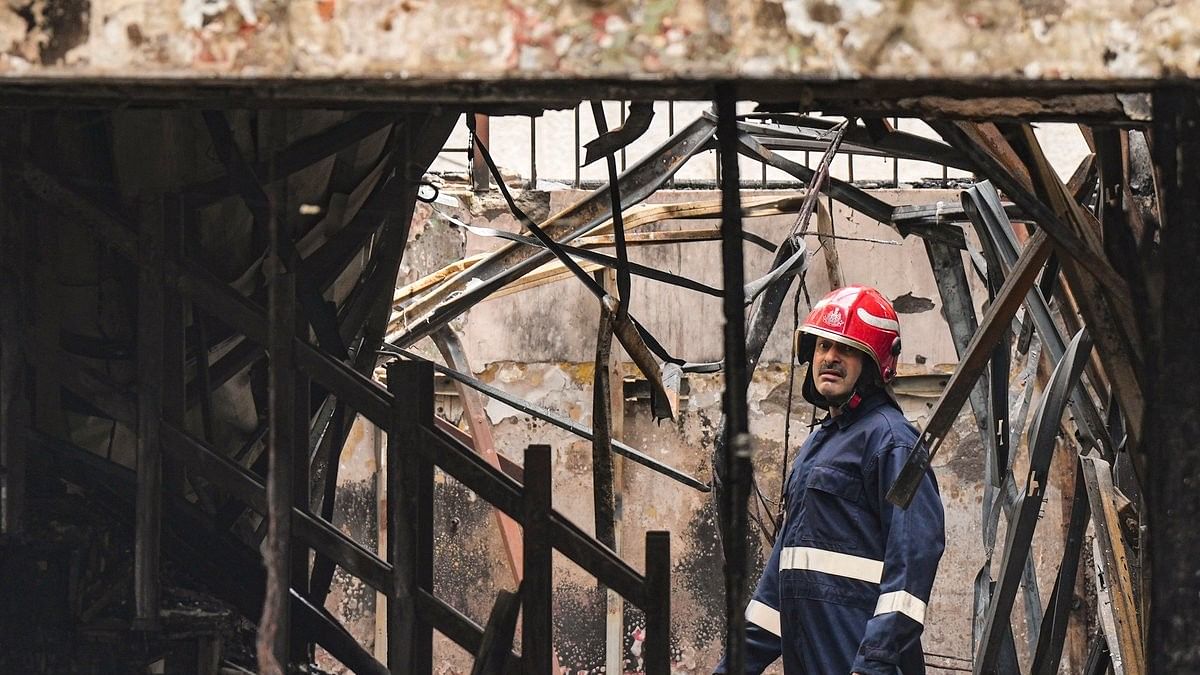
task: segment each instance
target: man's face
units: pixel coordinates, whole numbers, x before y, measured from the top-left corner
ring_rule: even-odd
[[[862,371],[865,356],[861,351],[823,337],[817,337],[812,364],[814,381],[817,391],[826,399],[835,404],[840,404],[849,398]]]

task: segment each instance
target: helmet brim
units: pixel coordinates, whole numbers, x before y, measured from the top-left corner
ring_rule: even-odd
[[[840,344],[854,348],[865,354],[875,365],[877,371],[883,379],[883,370],[875,355],[874,351],[866,344],[853,338],[812,326],[804,326],[798,330],[803,333],[814,336],[824,337]],[[812,356],[811,350],[807,355],[807,360],[811,362]],[[798,346],[797,358],[801,358],[801,353]]]

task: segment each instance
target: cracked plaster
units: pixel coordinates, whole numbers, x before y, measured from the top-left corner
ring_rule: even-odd
[[[45,63],[28,44],[54,38],[56,26],[37,21],[24,32],[10,17],[0,23],[7,46],[0,58],[0,77],[26,75],[125,77],[345,77],[471,80],[501,78],[699,78],[725,76],[804,78],[976,78],[1117,80],[1198,75],[1200,71],[1200,5],[1155,0],[1030,0],[1019,4],[989,0],[948,3],[923,0],[643,0],[635,2],[588,0],[356,0],[297,0],[174,0],[154,3],[129,0],[93,0],[74,11],[88,12],[87,29],[63,56]]]

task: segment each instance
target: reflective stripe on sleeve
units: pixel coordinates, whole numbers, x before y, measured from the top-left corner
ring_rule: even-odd
[[[880,594],[875,611],[875,616],[893,612],[898,612],[903,614],[923,625],[927,606],[925,602],[904,590]]]
[[[786,547],[781,552],[779,570],[809,570],[878,584],[882,578],[884,565],[883,561],[809,547]]]
[[[763,603],[756,600],[751,600],[746,610],[745,615],[746,619],[754,624],[778,637],[781,637],[781,630],[780,615],[778,611]]]

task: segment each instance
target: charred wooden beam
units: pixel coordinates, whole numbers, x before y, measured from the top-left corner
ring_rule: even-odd
[[[27,224],[20,220],[19,196],[7,188],[0,199],[0,292],[0,305],[7,309],[0,313],[0,535],[18,535],[23,531],[26,488],[27,443],[23,429],[29,424],[30,406],[26,392],[26,357],[23,346],[24,325],[31,318],[26,294],[28,290],[30,262],[25,246]],[[9,180],[3,177],[1,185],[8,188]]]
[[[491,254],[477,264],[448,280],[408,309],[412,318],[402,334],[389,341],[396,346],[405,347],[428,335],[500,288],[550,259],[550,251],[536,251],[514,243]],[[627,205],[641,202],[667,181],[671,175],[691,157],[702,150],[716,131],[712,120],[701,117],[624,173],[620,180],[620,191]],[[611,214],[611,202],[607,188],[602,188],[553,216],[541,225],[548,236],[557,242],[566,242],[584,233],[608,219]],[[472,279],[483,282],[465,288]],[[456,291],[464,291],[449,301],[449,296]]]
[[[1010,525],[996,591],[989,604],[987,622],[975,656],[974,671],[976,675],[991,675],[997,672],[997,663],[1004,635],[1009,629],[1009,618],[1031,547],[1034,531],[1040,518],[1041,508],[1049,483],[1049,471],[1061,418],[1071,392],[1079,378],[1091,349],[1091,343],[1086,333],[1081,331],[1074,339],[1052,375],[1037,417],[1029,433],[1030,465],[1024,493],[1019,500],[1016,515]]]
[[[652,385],[651,410],[656,420],[675,418],[677,398],[667,392],[668,368],[678,371],[678,365],[639,323],[627,312],[628,299],[619,302],[605,291],[574,259],[561,242],[556,242],[549,233],[530,218],[517,204],[503,181],[498,168],[486,147],[480,146],[481,153],[497,183],[510,211],[523,226],[535,235],[535,239],[522,242],[529,244],[537,243],[551,253],[588,290],[599,299],[602,305],[613,317],[614,333],[632,360]],[[628,261],[624,259],[623,234],[618,234],[618,284],[628,285]],[[612,180],[607,191],[613,203],[614,230],[621,226],[619,191],[619,182]],[[655,356],[669,363],[660,365]],[[494,231],[507,237],[519,237],[519,235],[507,235]],[[579,251],[586,256],[596,255]],[[615,178],[615,164],[611,173]]]
[[[394,594],[387,602],[387,661],[391,671],[428,675],[432,672],[432,627],[417,610],[417,599],[422,591],[432,594],[433,543],[432,538],[432,517],[433,463],[416,449],[427,442],[420,431],[433,426],[433,370],[427,363],[394,361],[387,366],[388,390],[392,397],[387,446],[387,542],[388,560],[393,566],[392,582]]]
[[[434,421],[436,428],[466,447],[476,448],[471,435],[459,428],[443,417],[437,416]],[[506,475],[518,483],[524,483],[523,466],[497,452],[497,457],[499,461],[499,469]]]
[[[794,273],[779,279],[765,289],[758,304],[754,307],[749,320],[749,331],[746,339],[747,367],[751,379],[759,363],[767,342],[777,322],[788,292],[797,276],[801,279],[801,287],[808,262],[807,257]],[[720,491],[724,489],[723,460],[727,438],[725,431],[729,420],[723,414],[720,421],[712,458],[713,466],[719,469],[714,475],[713,486],[718,493],[717,499],[720,504]],[[771,269],[776,269],[785,264],[805,244],[801,238],[787,238],[779,245]],[[722,540],[736,535],[724,529],[727,524],[722,521],[718,523]],[[827,216],[823,208],[818,215],[819,219]],[[800,293],[800,286],[795,292]]]
[[[389,126],[396,121],[395,113],[379,112],[364,112],[353,115],[349,118],[311,136],[296,141],[287,147],[274,151],[268,160],[251,164],[247,167],[257,175],[265,175],[272,165],[280,179],[300,171],[365,139]],[[239,193],[239,187],[234,176],[225,175],[188,185],[180,189],[193,206],[201,207]]]
[[[519,594],[502,590],[498,593],[485,628],[479,649],[474,654],[474,663],[470,675],[503,675],[515,633],[521,603]]]
[[[213,593],[235,607],[246,618],[253,621],[259,614],[263,601],[265,574],[258,551],[214,528],[207,517],[179,495],[167,495],[164,501],[164,553],[208,585]],[[40,451],[38,461],[50,464],[44,472],[87,488],[89,495],[119,519],[132,523],[136,496],[136,475],[131,471],[81,448],[37,432],[30,432],[30,443],[36,443]],[[358,644],[345,628],[324,609],[316,606],[292,591],[288,599],[299,630],[306,639],[317,643],[358,675],[387,675],[388,671]]]
[[[495,467],[502,470],[505,459],[497,451],[491,422],[484,409],[483,402],[477,393],[459,380],[455,380],[455,386],[471,433],[468,439],[459,438]],[[522,545],[523,536],[517,521],[498,510],[494,510],[497,523],[505,548],[509,565],[515,583],[520,583],[523,566]],[[464,348],[457,334],[448,328],[434,334],[433,338],[446,363],[453,369],[469,374],[472,370]],[[450,428],[447,423],[442,429]]]
[[[1195,573],[1200,547],[1195,525],[1200,519],[1200,493],[1192,482],[1200,472],[1200,433],[1193,403],[1200,399],[1200,327],[1200,312],[1175,310],[1199,306],[1200,284],[1196,284],[1197,261],[1200,257],[1200,229],[1196,225],[1200,209],[1200,105],[1194,88],[1168,87],[1154,93],[1153,154],[1162,190],[1161,210],[1163,218],[1159,251],[1161,269],[1161,325],[1156,326],[1158,349],[1147,357],[1147,416],[1144,426],[1148,476],[1146,498],[1151,539],[1151,610],[1149,632],[1149,672],[1158,675],[1183,672],[1200,672],[1200,651],[1193,636],[1200,634],[1200,607],[1189,599],[1200,595],[1200,578]]]
[[[601,306],[595,354],[592,399],[593,440],[592,445],[592,465],[594,530],[599,541],[610,548],[616,550],[613,449],[612,444],[612,404],[610,392],[613,385],[609,375],[609,363],[611,356],[615,318],[606,307]]]
[[[293,566],[293,539],[291,511],[295,502],[294,487],[295,461],[306,461],[306,455],[297,456],[298,441],[307,440],[307,434],[297,439],[295,415],[297,323],[295,273],[287,269],[287,242],[290,238],[286,217],[287,192],[285,186],[277,186],[271,197],[267,222],[270,248],[267,261],[268,285],[267,346],[268,351],[269,417],[267,491],[267,539],[262,549],[267,576],[262,616],[258,627],[257,652],[259,667],[269,675],[286,673],[291,655],[291,635],[292,625],[288,597]],[[276,140],[284,139],[286,131],[285,114],[272,115],[270,136]],[[274,177],[273,169],[268,175]]]
[[[161,420],[182,426],[186,413],[187,352],[186,347],[186,304],[174,286],[164,279],[161,292],[162,358],[162,370],[160,374]],[[157,199],[157,211],[162,221],[161,256],[160,270],[165,275],[170,261],[179,259],[184,250],[184,235],[180,201],[177,195],[169,194]],[[163,458],[164,489],[170,493],[182,493],[185,489],[185,474],[178,464],[168,458]],[[156,433],[157,442],[161,442],[161,431]]]
[[[216,485],[258,513],[267,513],[266,489],[261,480],[227,457],[170,424],[162,425],[163,450],[195,474]],[[297,538],[372,588],[388,596],[393,594],[392,578],[393,566],[347,536],[327,521],[294,507],[292,513]],[[60,476],[81,484],[92,483],[106,490],[128,483],[130,496],[134,490],[135,477],[122,478],[128,471],[88,452],[42,435],[37,437],[41,446],[84,459],[89,468],[85,473],[77,474],[57,469],[46,473]],[[417,604],[420,612],[437,630],[468,651],[477,651],[483,630],[460,613],[425,591],[421,591]],[[329,619],[300,614],[297,627],[303,636],[320,644],[356,672],[379,672],[364,664],[373,663],[348,635],[331,635],[322,625],[329,626]],[[255,619],[261,607],[262,566],[255,561],[254,566],[258,578],[251,594],[239,591],[234,597],[248,618]],[[176,510],[167,522],[168,526],[186,532],[199,531],[194,523],[180,524],[180,515]],[[297,609],[297,595],[292,591],[292,609]],[[193,563],[201,559],[191,555],[182,559]],[[510,655],[508,664],[519,663],[519,658]],[[202,526],[204,531],[221,531],[208,526]],[[584,536],[580,531],[567,536]],[[228,576],[228,570],[222,570],[222,578]],[[171,496],[178,503],[182,503],[178,496]],[[131,495],[129,512],[133,512]],[[212,553],[212,547],[202,549]]]
[[[663,531],[646,532],[645,542],[647,602],[644,607],[646,619],[646,636],[644,644],[645,675],[669,675],[671,671],[670,571],[671,567],[670,550],[670,533]]]
[[[195,107],[236,109],[298,107],[388,111],[422,109],[451,104],[490,114],[529,114],[547,109],[568,109],[582,100],[708,100],[713,96],[714,81],[704,77],[547,77],[539,72],[512,79],[480,76],[473,79],[399,78],[386,74],[363,78],[309,77],[282,79],[238,78],[206,78],[199,86],[194,79],[156,78],[133,86],[107,78],[83,80],[71,88],[48,86],[47,79],[34,77],[5,80],[0,89],[10,106],[24,108],[148,106],[179,106],[183,101]],[[752,77],[739,80],[743,99],[758,101],[784,111],[817,110],[833,113],[988,119],[1009,116],[1046,121],[1102,120],[1143,125],[1149,121],[1145,103],[1146,85],[1136,81],[1006,77],[968,79],[941,77],[914,78],[906,72],[890,78],[842,78]]]
[[[972,159],[980,173],[986,176],[1042,228],[1046,229],[1057,245],[1070,255],[1076,257],[1105,288],[1120,289],[1124,283],[1098,251],[1092,237],[1075,222],[1067,222],[1064,218],[1070,206],[1058,190],[1046,189],[1043,194],[1037,192],[1024,158],[1018,155],[993,125],[939,122],[935,121],[931,125],[944,139],[964,152]],[[1054,197],[1054,207],[1043,200]],[[1039,183],[1048,188],[1048,179]]]
[[[1132,305],[1127,284],[1106,260],[1098,242],[1098,231],[1088,222],[1090,218],[1049,167],[1028,124],[1011,129],[1017,151],[992,127],[959,123],[934,122],[933,126],[947,141],[957,144],[978,164],[981,172],[992,180],[1051,236],[1064,256],[1061,261],[1070,287],[1082,297],[1084,318],[1095,333],[1100,352],[1106,356],[1106,366],[1114,380],[1124,383],[1117,388],[1124,414],[1140,429],[1144,405],[1137,373],[1141,363],[1136,340],[1136,323],[1132,318]]]
[[[228,381],[265,356],[263,346],[252,341],[243,339],[220,358],[205,368],[206,376],[193,378],[187,385],[187,404],[190,409],[197,404],[204,405],[203,401]],[[203,312],[197,309],[196,314],[200,325],[208,324],[209,316],[200,317]],[[198,347],[202,360],[207,361],[204,356],[208,348],[201,343]]]
[[[1126,164],[1127,148],[1120,130],[1113,127],[1096,127],[1093,131],[1100,182],[1099,216],[1103,234],[1102,240],[1106,256],[1119,274],[1128,281],[1133,292],[1143,288],[1144,282],[1139,252],[1139,242],[1132,219],[1137,216],[1126,178]]]
[[[1075,484],[1070,518],[1067,528],[1059,570],[1043,622],[1030,668],[1031,675],[1054,675],[1058,673],[1062,654],[1067,635],[1068,622],[1075,596],[1074,591],[1086,527],[1089,515],[1088,494],[1080,458],[1076,463]]]
[[[613,227],[613,244],[617,255],[615,272],[597,273],[596,281],[606,295],[601,304],[594,365],[593,390],[593,426],[592,463],[594,518],[596,538],[610,548],[617,551],[615,477],[615,467],[613,451],[613,385],[610,369],[616,326],[628,322],[632,298],[630,292],[630,272],[622,201],[615,153],[647,130],[654,114],[652,102],[636,102],[632,104],[630,116],[618,129],[610,133],[602,102],[594,100],[591,105],[598,137],[587,144],[587,157],[584,164],[604,156],[606,160]],[[666,394],[669,398],[674,390],[664,387],[652,389],[652,396]],[[678,409],[677,400],[671,400],[667,407],[673,412]],[[617,312],[612,312],[609,305],[615,294]]]
[[[227,457],[172,425],[163,425],[164,449],[198,475],[203,477],[258,513],[265,514],[268,509],[266,489],[261,480]],[[379,559],[367,549],[349,538],[326,520],[313,515],[298,507],[292,507],[292,514],[295,536],[299,541],[333,559],[348,572],[383,594],[391,593],[391,567]]]
[[[488,463],[454,438],[435,428],[421,429],[425,442],[416,446],[417,452],[433,461],[447,474],[493,505],[516,518],[522,517],[522,486]],[[642,577],[609,549],[557,512],[550,514],[550,535],[554,548],[604,584],[640,606],[644,604],[644,586]]]
[[[401,207],[399,191],[395,190],[394,182],[399,180],[395,173],[396,165],[403,159],[395,151],[381,160],[376,170],[379,174],[371,190],[351,219],[324,245],[304,258],[304,263],[318,281],[318,287],[323,291],[329,288],[378,231],[385,218]],[[393,134],[399,133],[398,128]]]
[[[981,241],[987,241],[994,245],[998,262],[1006,274],[1011,274],[1011,268],[1019,261],[1020,251],[1016,237],[1000,205],[1000,196],[989,182],[985,181],[975,185],[962,193],[963,206]],[[1057,363],[1065,353],[1067,342],[1051,315],[1047,296],[1040,285],[1030,289],[1026,295],[1025,306],[1051,360]],[[1081,422],[1091,442],[1097,442],[1109,453],[1114,444],[1107,434],[1106,426],[1090,395],[1081,389],[1070,403],[1076,421]],[[1043,271],[1043,282],[1049,281]]]
[[[355,355],[355,367],[359,372],[370,373],[377,361],[376,353],[383,340],[391,311],[392,299],[414,212],[422,173],[433,161],[452,130],[457,116],[444,113],[439,115],[412,116],[396,131],[397,183],[383,191],[382,201],[391,207],[381,224],[383,234],[369,268],[356,292],[360,299],[348,303],[343,322],[344,327],[361,328],[362,341]]]
[[[907,507],[934,454],[989,360],[992,349],[1001,335],[1010,330],[1011,320],[1027,292],[1034,284],[1038,272],[1050,253],[1051,245],[1044,229],[1039,231],[1029,241],[994,302],[990,305],[978,330],[932,412],[920,439],[921,443],[910,455],[901,473],[887,495],[888,500],[897,505]]]
[[[998,95],[994,93],[972,96],[956,93],[953,97],[940,93],[930,93],[922,96],[870,97],[841,100],[837,97],[824,97],[819,101],[805,101],[803,109],[819,109],[828,114],[868,114],[919,118],[926,120],[956,119],[988,122],[997,120],[1075,122],[1099,122],[1129,126],[1143,126],[1150,121],[1149,101],[1146,93],[1092,93],[1037,95]]]
[[[394,130],[393,153],[400,157],[398,179],[383,188],[382,200],[396,208],[394,212],[384,214],[379,225],[382,232],[367,269],[344,306],[341,319],[340,338],[345,344],[359,338],[352,359],[352,370],[369,378],[378,362],[378,349],[383,340],[390,314],[391,300],[408,238],[419,185],[419,175],[413,175],[416,169],[428,166],[450,131],[455,118],[451,115],[431,116],[412,115]],[[314,437],[324,444],[324,453],[315,443],[309,452],[313,459],[312,474],[322,478],[321,514],[328,519],[332,518],[340,457],[353,424],[353,412],[343,398],[327,399],[324,407],[332,407],[332,416],[318,418],[324,423],[323,433],[313,433]],[[324,598],[332,582],[334,571],[331,560],[319,557],[313,562],[313,597]]]
[[[831,178],[825,188],[826,192],[836,200],[873,219],[882,223],[891,223],[894,207],[871,194],[848,183]],[[783,171],[805,182],[811,181],[816,172],[808,167],[769,150],[749,134],[741,133],[738,137],[735,150]]]
[[[1010,447],[1019,447],[1019,434],[1023,429],[1029,399],[1024,400],[1019,415],[1017,428],[1011,428],[1009,402],[1011,359],[1011,336],[1004,332],[995,347],[988,368],[987,407],[988,421],[982,435],[989,451],[984,473],[989,475],[991,485],[985,489],[984,504],[985,528],[990,528],[985,536],[986,547],[989,552],[986,562],[990,572],[991,558],[998,521],[989,519],[1003,513],[1010,524],[1014,521],[1018,496],[1012,469],[1013,462]],[[1027,644],[1031,653],[1038,641],[1039,629],[1042,622],[1041,603],[1035,561],[1032,557],[1026,557],[1022,577]],[[1003,285],[1006,267],[1002,265],[995,236],[1001,236],[983,230],[978,234],[986,263],[986,282],[989,293],[989,302],[993,302]],[[1015,647],[1010,623],[1002,628],[1005,632],[1000,661],[1002,672],[1015,662]],[[1032,357],[1028,365],[1031,371],[1036,370],[1036,357]],[[1049,266],[1041,273],[1044,281],[1050,271]]]
[[[471,132],[471,157],[470,161],[471,179],[471,187],[474,192],[485,192],[490,189],[490,176],[479,147],[490,147],[491,140],[490,135],[490,120],[488,115],[467,112],[474,115],[475,130]],[[478,136],[478,144],[474,138]]]
[[[1096,534],[1095,545],[1102,556],[1098,566],[1103,572],[1103,585],[1110,601],[1101,611],[1110,612],[1115,634],[1108,634],[1109,648],[1114,664],[1123,675],[1142,675],[1148,671],[1130,565],[1130,559],[1121,531],[1110,464],[1094,455],[1080,457],[1082,463],[1093,527]]]
[[[163,417],[163,391],[166,354],[164,252],[166,244],[166,222],[161,201],[150,200],[142,204],[137,258],[139,263],[137,332],[138,354],[137,366],[138,392],[137,479],[137,515],[135,531],[135,614],[137,625],[151,631],[159,626],[160,597],[160,549],[162,518],[163,472],[159,425]]]
[[[972,339],[978,328],[973,299],[960,252],[938,242],[925,240],[924,244],[942,304],[942,313],[949,327],[956,354],[960,360],[964,358]],[[984,446],[990,450],[994,450],[993,436],[989,432],[993,424],[987,403],[987,381],[980,379],[973,386],[968,397],[981,438],[987,439]],[[1008,463],[998,463],[995,451],[991,453],[989,462],[1001,468],[990,477],[998,486]]]
[[[883,117],[863,119],[863,125],[853,124],[846,132],[845,151],[858,154],[893,157],[923,161],[970,171],[975,167],[962,152],[946,143],[897,130]],[[782,126],[765,127],[751,123],[739,123],[739,129],[753,134],[770,149],[790,149],[787,147],[773,147],[779,140],[798,135],[804,145],[794,145],[795,149],[822,150],[828,145],[827,133],[838,123],[832,120],[785,113],[761,113],[743,116],[748,119],[761,118]]]
[[[359,349],[366,349],[366,353],[374,353],[383,337],[390,311],[391,301],[409,232],[421,176],[448,135],[454,119],[447,116],[411,116],[403,126],[396,129],[395,150],[399,158],[396,179],[385,186],[382,201],[392,205],[394,210],[379,223],[382,234],[367,269],[345,305],[340,319],[343,340],[349,342],[352,336],[361,330],[371,339]]]
[[[290,455],[290,470],[286,478],[290,482],[289,493],[290,499],[288,517],[295,529],[294,509],[300,509],[307,513],[310,507],[308,498],[310,484],[309,457],[307,451],[311,410],[310,405],[311,382],[309,376],[297,370],[293,375],[293,388],[291,422],[293,426],[288,451]],[[309,597],[311,592],[309,561],[309,547],[292,543],[289,555],[289,587],[303,597]],[[310,646],[297,635],[291,641],[289,659],[294,663],[305,663],[309,661]],[[305,337],[307,333],[305,320],[297,313],[293,318],[293,336],[296,341],[306,342]]]
[[[552,597],[553,571],[551,525],[553,476],[551,448],[546,445],[531,445],[525,450],[525,480],[521,507],[525,539],[522,593],[522,657],[527,675],[550,675],[554,666]]]
[[[823,209],[818,213],[817,224],[818,241],[820,242],[825,260],[828,280],[831,288],[841,288],[846,284],[840,265],[840,258],[836,242],[837,237],[834,231],[834,222],[832,216],[832,201],[829,209]]]
[[[434,363],[433,367],[436,371],[506,404],[515,409],[547,422],[552,425],[570,432],[590,441],[593,437],[592,430],[576,423],[571,420],[534,405],[458,371]],[[612,445],[616,453],[691,488],[704,492],[709,491],[709,486],[695,478],[663,463],[636,449],[614,439]],[[397,350],[389,347],[387,353],[394,353],[410,360],[425,360],[408,350]]]
[[[483,629],[456,609],[436,598],[429,592],[421,590],[417,598],[417,608],[427,620],[434,625],[439,632],[469,653],[478,653],[482,645]],[[507,658],[507,673],[520,673],[523,659],[510,651]]]
[[[325,301],[321,294],[322,288],[307,270],[296,249],[292,229],[288,224],[290,208],[287,204],[275,204],[286,194],[284,175],[277,162],[279,155],[273,156],[261,174],[256,172],[240,151],[225,115],[217,110],[202,113],[218,156],[228,171],[232,182],[253,217],[255,233],[272,231],[269,222],[276,218],[285,233],[277,240],[271,239],[272,251],[267,253],[293,275],[298,300],[303,305],[304,317],[312,327],[322,348],[339,358],[346,358],[346,349],[337,329],[336,315],[331,304]],[[264,250],[266,242],[256,240],[252,244],[256,250]],[[286,140],[286,129],[278,132],[280,143]],[[270,185],[273,194],[268,195],[264,183]]]
[[[736,90],[731,84],[719,86],[715,103],[719,144],[722,209],[722,250],[724,334],[724,384],[725,450],[720,463],[728,489],[721,494],[719,513],[725,531],[732,535],[724,539],[726,620],[725,641],[727,664],[731,672],[744,672],[746,655],[744,614],[747,568],[744,533],[747,525],[747,501],[753,478],[753,468],[740,457],[749,454],[747,391],[749,382],[746,356],[744,298],[744,265],[742,247],[742,212],[739,187],[738,136],[736,125]]]
[[[1138,448],[1144,414],[1143,337],[1136,316],[1129,284],[1110,265],[1099,241],[1101,228],[1092,214],[1084,209],[1067,190],[1044,156],[1030,126],[1025,124],[1014,130],[1014,147],[1025,160],[1037,195],[1071,231],[1076,232],[1089,248],[1086,255],[1067,249],[1059,260],[1069,289],[1079,305],[1079,311],[1096,342],[1098,351],[1103,358],[1104,371],[1130,425],[1131,447]],[[1100,269],[1093,269],[1087,258],[1098,257]]]

